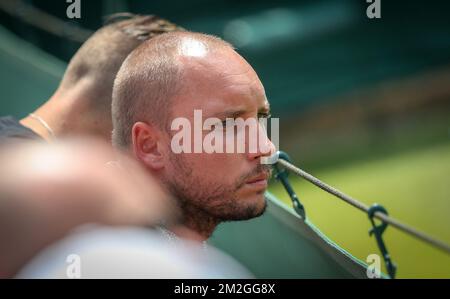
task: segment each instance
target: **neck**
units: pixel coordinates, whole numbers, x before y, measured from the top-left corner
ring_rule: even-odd
[[[70,94],[57,91],[46,103],[32,113],[39,117],[50,127],[54,134],[52,137],[48,129],[38,120],[29,115],[19,121],[24,126],[29,128],[44,139],[48,141],[53,138],[58,138],[67,135],[75,136],[78,135],[88,135],[103,136],[103,128],[99,125],[103,122],[92,122],[89,117],[91,114],[87,106],[79,101],[73,100],[71,99],[76,99],[77,94]]]
[[[220,221],[216,218],[197,208],[192,206],[183,206],[183,226],[196,233],[200,241],[204,241],[208,239],[216,228]]]
[[[48,125],[55,136],[53,136],[46,126],[38,119],[29,115],[19,121],[24,126],[30,129],[38,135],[44,139],[48,141],[57,136],[61,134],[62,130],[60,125],[63,119],[60,118],[67,113],[60,112],[61,109],[58,109],[51,98],[50,100],[33,112],[33,114],[40,118]]]

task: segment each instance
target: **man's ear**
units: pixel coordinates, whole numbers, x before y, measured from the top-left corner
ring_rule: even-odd
[[[164,167],[164,153],[162,152],[161,139],[161,135],[159,130],[155,126],[148,124],[144,122],[136,122],[132,128],[132,135],[133,151],[138,160],[144,163],[146,167],[156,170],[160,169]]]

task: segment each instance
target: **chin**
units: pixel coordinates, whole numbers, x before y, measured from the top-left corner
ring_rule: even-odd
[[[265,195],[265,189],[264,191],[260,191],[255,193],[252,193],[246,196],[246,199],[243,200],[244,202],[253,203],[256,205],[260,205],[265,204],[266,200]]]
[[[260,211],[260,215],[265,211],[267,204],[266,198],[265,196],[265,192],[261,192],[263,193],[257,195],[257,204]]]
[[[249,198],[243,201],[246,203],[246,206],[242,209],[247,211],[246,219],[249,219],[261,216],[265,211],[267,204],[267,202],[263,192],[252,195],[251,198]]]
[[[249,220],[261,216],[265,211],[267,204],[264,193],[259,194],[254,194],[246,197],[242,196],[237,198],[240,200],[234,202],[234,204],[225,209],[218,213],[215,210],[216,217],[222,221],[236,221]]]

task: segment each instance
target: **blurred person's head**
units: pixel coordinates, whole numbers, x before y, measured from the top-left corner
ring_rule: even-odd
[[[205,238],[209,237],[217,224],[223,221],[244,220],[259,216],[264,212],[266,205],[264,196],[270,171],[268,167],[260,163],[262,157],[270,155],[274,151],[274,146],[264,133],[262,146],[252,153],[247,146],[243,153],[174,153],[172,146],[172,141],[177,131],[171,130],[172,121],[181,118],[187,119],[194,129],[194,110],[201,110],[203,118],[216,118],[218,122],[224,122],[227,118],[256,119],[269,115],[269,104],[262,84],[253,68],[226,42],[216,37],[199,33],[185,32],[174,32],[162,35],[144,43],[134,51],[126,60],[119,71],[114,85],[112,110],[113,114],[113,142],[115,146],[131,152],[178,201],[183,212],[185,225],[200,233]],[[203,130],[200,124],[201,141],[210,130]],[[184,142],[195,144],[193,133]],[[264,130],[258,123],[256,130]],[[232,133],[231,138],[236,138],[236,134]],[[227,140],[230,136],[221,135]],[[248,133],[245,141],[248,145]]]
[[[107,23],[93,34],[80,48],[71,59],[58,88],[51,98],[42,106],[36,110],[35,114],[42,118],[48,125],[56,136],[77,135],[94,135],[109,141],[111,137],[112,126],[111,117],[111,105],[112,89],[115,76],[121,65],[130,52],[143,42],[156,36],[164,33],[183,29],[157,16],[149,15],[116,14],[110,17]],[[34,118],[29,116],[20,122],[48,140],[50,136],[47,128]]]
[[[123,168],[105,164],[105,160],[114,160],[118,157],[113,151],[109,144],[92,140],[85,141],[77,140],[50,144],[40,143],[16,143],[0,149],[0,227],[0,277],[10,277],[42,248],[66,235],[71,229],[86,223],[97,223],[109,225],[126,225],[145,226],[158,225],[162,222],[173,222],[177,216],[176,208],[170,198],[138,164],[124,157],[119,157]]]

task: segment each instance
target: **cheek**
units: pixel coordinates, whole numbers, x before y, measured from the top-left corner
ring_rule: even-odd
[[[193,170],[198,177],[201,177],[211,182],[212,181],[220,180],[224,183],[230,183],[235,181],[240,175],[240,171],[242,167],[243,159],[242,155],[234,154],[188,154],[186,159],[191,166]]]

